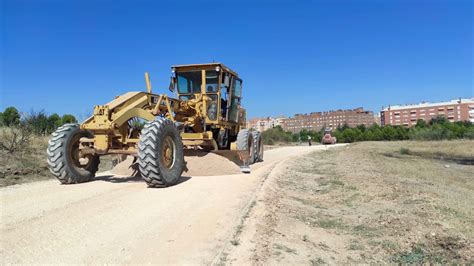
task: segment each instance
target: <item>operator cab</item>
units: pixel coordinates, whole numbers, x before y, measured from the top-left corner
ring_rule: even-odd
[[[220,63],[210,63],[208,64],[176,65],[172,67],[172,74],[170,90],[174,91],[176,87],[179,99],[186,101],[203,97],[206,101],[205,105],[208,122],[212,123],[221,120],[232,122],[238,122],[239,118],[239,109],[242,96],[242,81],[234,71]]]

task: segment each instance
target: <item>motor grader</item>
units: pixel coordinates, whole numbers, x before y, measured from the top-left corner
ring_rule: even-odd
[[[263,160],[263,147],[260,133],[246,128],[246,111],[241,107],[242,93],[242,82],[237,73],[220,63],[177,65],[173,66],[169,90],[177,95],[175,99],[165,94],[153,94],[149,74],[145,73],[147,92],[129,92],[118,96],[107,104],[94,106],[93,115],[80,124],[66,124],[58,128],[52,135],[47,148],[49,169],[63,185],[91,181],[98,169],[101,155],[131,155],[138,166],[140,174],[149,187],[164,187],[176,184],[185,168],[184,149],[219,150],[234,150],[238,152],[244,164],[249,164]]]
[[[325,145],[329,145],[336,144],[337,140],[335,136],[334,138],[332,135],[332,130],[331,128],[327,128],[324,130],[324,134],[321,139],[321,144]]]

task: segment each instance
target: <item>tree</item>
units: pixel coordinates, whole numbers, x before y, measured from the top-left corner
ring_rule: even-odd
[[[73,115],[69,114],[64,114],[61,119],[61,125],[69,123],[77,123],[77,119]]]
[[[365,132],[367,129],[365,125],[363,124],[358,125],[356,128],[358,128],[361,132]]]
[[[302,129],[299,133],[301,141],[307,141],[308,139],[309,132],[305,129]]]
[[[54,132],[61,124],[61,118],[58,114],[54,113],[48,117],[47,122],[47,132],[50,133]]]
[[[418,128],[426,128],[427,126],[427,124],[425,120],[423,119],[418,119],[416,124],[415,127]]]
[[[9,127],[9,126],[13,126],[21,124],[20,123],[20,115],[18,111],[15,107],[9,107],[5,109],[1,116],[2,122],[2,124]]]
[[[43,110],[38,112],[35,111],[31,111],[28,115],[25,120],[25,122],[32,130],[35,134],[41,135],[45,135],[48,131],[48,117]]]
[[[345,123],[344,121],[344,124],[342,126],[338,126],[338,129],[339,127],[341,131],[343,131],[351,128],[349,126],[346,121]]]
[[[396,129],[392,126],[391,125],[387,125],[387,126],[382,127],[382,138],[385,140],[396,140],[397,133]]]
[[[444,116],[440,115],[440,116],[435,117],[430,120],[430,125],[440,124],[444,124],[443,125],[449,122]]]
[[[48,117],[45,112],[41,111],[43,112],[38,113],[37,119],[36,130],[37,134],[39,134],[46,135],[48,126]]]

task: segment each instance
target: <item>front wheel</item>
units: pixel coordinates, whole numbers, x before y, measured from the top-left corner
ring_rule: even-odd
[[[145,125],[141,133],[138,148],[138,162],[141,175],[149,187],[166,187],[176,184],[179,180],[183,171],[184,161],[184,155],[181,137],[176,127],[172,121],[164,118],[157,118],[157,120],[149,122]]]
[[[48,157],[47,160],[50,172],[63,184],[72,184],[90,181],[94,177],[100,163],[99,156],[93,155],[81,156],[80,149],[80,139],[84,137],[91,138],[94,136],[89,131],[81,130],[78,124],[65,124],[52,133],[52,136],[48,143],[47,153]]]

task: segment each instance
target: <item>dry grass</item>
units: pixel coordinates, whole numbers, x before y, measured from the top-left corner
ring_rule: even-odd
[[[46,152],[49,136],[36,136],[32,135],[30,139],[29,144],[13,153],[0,149],[0,187],[23,183],[50,179],[55,177],[48,171],[47,156]],[[101,162],[99,166],[99,172],[112,169],[112,162],[117,156],[101,156]]]
[[[48,138],[44,137],[32,136],[28,145],[20,150],[16,151],[13,153],[9,153],[5,150],[0,150],[0,186],[5,186],[34,181],[49,179],[53,177],[49,172],[46,160],[47,156],[46,151]]]
[[[298,252],[304,254],[301,250],[307,250],[308,254],[329,263],[355,263],[359,262],[380,263],[420,263],[424,262],[441,263],[453,262],[458,263],[472,263],[474,259],[474,184],[474,141],[462,141],[398,142],[366,142],[353,144],[347,147],[313,154],[307,158],[295,160],[292,167],[277,180],[280,188],[278,195],[288,195],[282,199],[279,216],[280,222],[276,229],[287,236],[287,242],[282,242],[280,238],[277,243],[295,248]],[[277,262],[287,262],[279,254]],[[327,248],[313,244],[317,240]],[[294,239],[306,239],[306,241],[294,241]],[[297,259],[293,256],[289,261]]]

